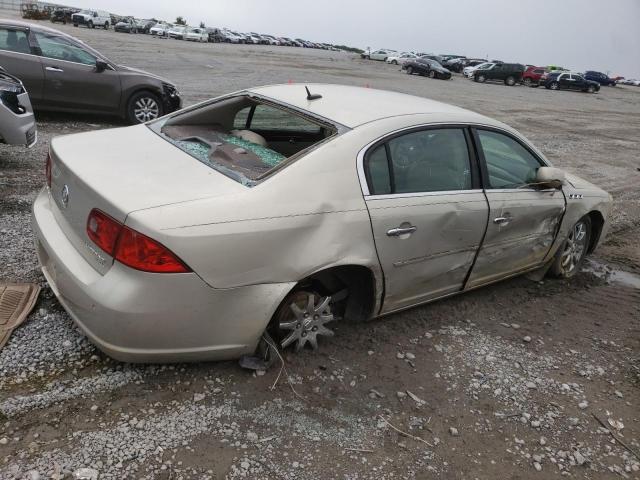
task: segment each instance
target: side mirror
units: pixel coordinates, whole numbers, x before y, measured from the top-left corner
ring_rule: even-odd
[[[552,167],[539,167],[536,173],[536,183],[537,183],[543,186],[547,186],[551,188],[560,188],[565,182],[565,172],[560,169]]]
[[[103,61],[98,59],[97,61],[96,59],[96,71],[97,73],[101,73],[106,70],[109,66],[106,62]]]

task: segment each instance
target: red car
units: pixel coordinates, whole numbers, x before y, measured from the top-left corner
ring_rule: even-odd
[[[546,73],[546,69],[544,67],[528,66],[523,74],[522,81],[526,86],[539,86],[540,78]]]

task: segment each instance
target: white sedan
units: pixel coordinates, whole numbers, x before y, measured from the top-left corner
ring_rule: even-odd
[[[184,35],[184,40],[190,41],[203,42],[208,42],[209,37],[206,29],[202,28],[189,28]]]
[[[395,55],[387,57],[386,62],[390,64],[398,65],[402,65],[408,61],[419,58],[417,55],[410,52],[404,52],[399,55]]]
[[[118,360],[151,362],[227,359],[253,353],[268,344],[286,348],[315,347],[333,333],[332,322],[366,320],[460,293],[538,268],[565,279],[577,274],[586,255],[595,249],[607,231],[612,198],[600,188],[556,168],[520,133],[496,120],[441,102],[398,93],[350,86],[318,84],[288,84],[247,89],[209,100],[141,125],[60,136],[52,139],[47,162],[47,183],[32,205],[37,254],[45,277],[58,300],[94,344]]]
[[[490,62],[485,62],[487,63],[482,63],[475,66],[468,66],[463,69],[463,75],[469,78],[473,77],[474,72],[478,69],[488,69],[492,68],[495,64]]]
[[[170,24],[162,23],[158,23],[155,25],[149,30],[150,34],[155,36],[162,37],[166,37],[169,30],[173,28],[174,26]]]

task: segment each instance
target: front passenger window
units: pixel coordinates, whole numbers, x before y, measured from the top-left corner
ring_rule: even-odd
[[[487,130],[478,130],[478,135],[483,152],[488,172],[490,188],[495,189],[517,188],[535,182],[537,170],[541,165],[540,161],[518,142],[507,135]]]

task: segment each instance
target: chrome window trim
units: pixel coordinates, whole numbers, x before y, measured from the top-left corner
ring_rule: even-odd
[[[403,198],[414,198],[434,196],[465,195],[483,193],[483,189],[467,189],[463,190],[453,190],[439,191],[425,192],[403,193],[390,194],[370,195],[365,195],[363,199],[370,201]]]
[[[408,126],[385,133],[367,144],[359,150],[356,158],[357,162],[357,172],[363,196],[370,199],[381,197],[383,195],[372,195],[369,189],[364,168],[364,158],[367,152],[372,146],[388,137],[392,137],[404,131],[430,127],[447,126],[456,126],[462,128],[480,128],[485,127],[499,131],[510,137],[516,137],[521,142],[528,146],[536,155],[537,158],[546,166],[551,166],[549,162],[532,145],[523,138],[510,131],[495,125],[480,123],[474,123],[456,121],[454,122],[434,122]],[[392,194],[384,196],[390,197],[405,196],[408,194]],[[512,189],[515,191],[540,191],[533,189]],[[426,193],[442,194],[442,192],[418,192],[419,195]],[[506,191],[506,189],[487,189],[487,191],[497,190],[502,191]],[[467,192],[471,190],[454,191],[457,192]]]
[[[42,55],[38,55],[30,53],[26,53],[18,52],[13,51],[4,49],[0,49],[0,52],[7,52],[13,54],[24,55],[34,57],[40,59],[46,59],[54,61],[63,62],[72,64],[77,65],[81,65],[86,67],[95,68],[95,63],[94,65],[81,63],[49,57]],[[115,69],[111,63],[102,58],[96,57],[96,60],[101,60],[105,62],[110,70],[115,71]],[[92,52],[87,52],[93,56],[94,56]],[[78,49],[83,47],[77,46]]]

